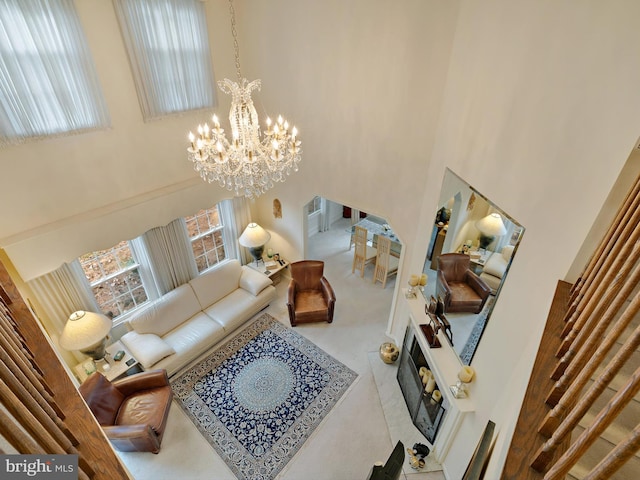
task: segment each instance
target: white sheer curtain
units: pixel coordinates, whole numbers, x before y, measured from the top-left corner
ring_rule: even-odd
[[[69,355],[58,344],[59,337],[70,314],[78,310],[101,312],[86,280],[86,278],[77,259],[70,263],[66,263],[56,270],[27,282],[42,310],[38,316],[52,340],[57,347],[59,352],[66,356],[68,362]],[[82,360],[83,356],[77,352],[72,352],[77,361]]]
[[[146,254],[158,292],[160,296],[170,291],[196,277],[198,273],[187,231],[186,224],[184,218],[178,218],[166,226],[154,228],[148,231],[139,238],[144,247],[140,251]]]
[[[37,1],[3,0],[0,4],[0,145],[5,144],[19,143],[30,137],[37,137],[81,130],[107,127],[110,122],[91,56],[72,0],[43,0]]]
[[[319,226],[319,232],[327,232],[330,228],[330,215],[329,202],[324,197],[320,197],[320,214],[321,214]]]
[[[200,0],[113,0],[114,5],[129,58],[139,100],[145,120],[159,118],[166,114],[188,110],[215,107],[214,80],[210,54],[204,3]]]
[[[246,249],[239,245],[238,239],[246,227],[251,221],[251,214],[248,200],[244,197],[235,197],[223,201],[218,204],[223,220],[225,227],[225,246],[228,258],[238,258],[243,265],[249,263],[252,259],[248,257]]]

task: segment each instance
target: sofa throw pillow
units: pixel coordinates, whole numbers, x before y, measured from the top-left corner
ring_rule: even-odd
[[[501,253],[504,260],[508,261],[510,260],[513,253],[515,247],[512,245],[508,245],[504,247],[503,248]]]
[[[253,295],[256,296],[265,288],[273,283],[271,279],[266,275],[246,266],[243,266],[239,284],[239,286]]]
[[[506,269],[507,263],[502,257],[501,255],[493,254],[489,259],[483,268],[483,273],[495,276],[495,277],[502,278]]]
[[[132,331],[124,335],[121,340],[133,356],[147,369],[151,367],[159,361],[175,352],[175,350],[160,337],[154,334],[142,334]]]

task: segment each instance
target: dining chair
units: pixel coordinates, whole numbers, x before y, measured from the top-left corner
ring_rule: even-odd
[[[385,288],[387,279],[388,277],[397,273],[399,262],[398,258],[390,254],[391,248],[391,240],[387,237],[378,235],[377,240],[377,248],[376,263],[373,278],[373,282],[375,285],[379,280],[382,284],[382,288]]]
[[[377,249],[368,245],[368,233],[367,229],[356,225],[355,228],[354,239],[355,245],[353,262],[352,267],[352,273],[354,273],[356,269],[360,269],[362,279],[364,276],[365,266],[376,258],[377,253]]]

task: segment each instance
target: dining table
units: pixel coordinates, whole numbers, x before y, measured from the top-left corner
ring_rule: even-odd
[[[355,231],[355,227],[356,225],[366,229],[368,237],[367,239],[373,247],[377,247],[377,240],[378,236],[388,237],[391,241],[391,255],[398,257],[400,257],[402,246],[400,241],[388,224],[384,223],[383,224],[364,218],[352,226],[352,235]]]

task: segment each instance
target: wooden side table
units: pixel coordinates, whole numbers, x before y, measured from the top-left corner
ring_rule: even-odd
[[[103,361],[95,362],[91,359],[86,359],[75,366],[74,370],[81,383],[92,373],[96,370],[100,371],[108,380],[112,381],[124,376],[140,372],[143,370],[139,363],[126,348],[121,341],[117,341],[107,347],[105,357]],[[114,357],[118,351],[125,351],[124,355],[121,360],[115,362]],[[104,368],[105,363],[109,365],[108,370]]]

